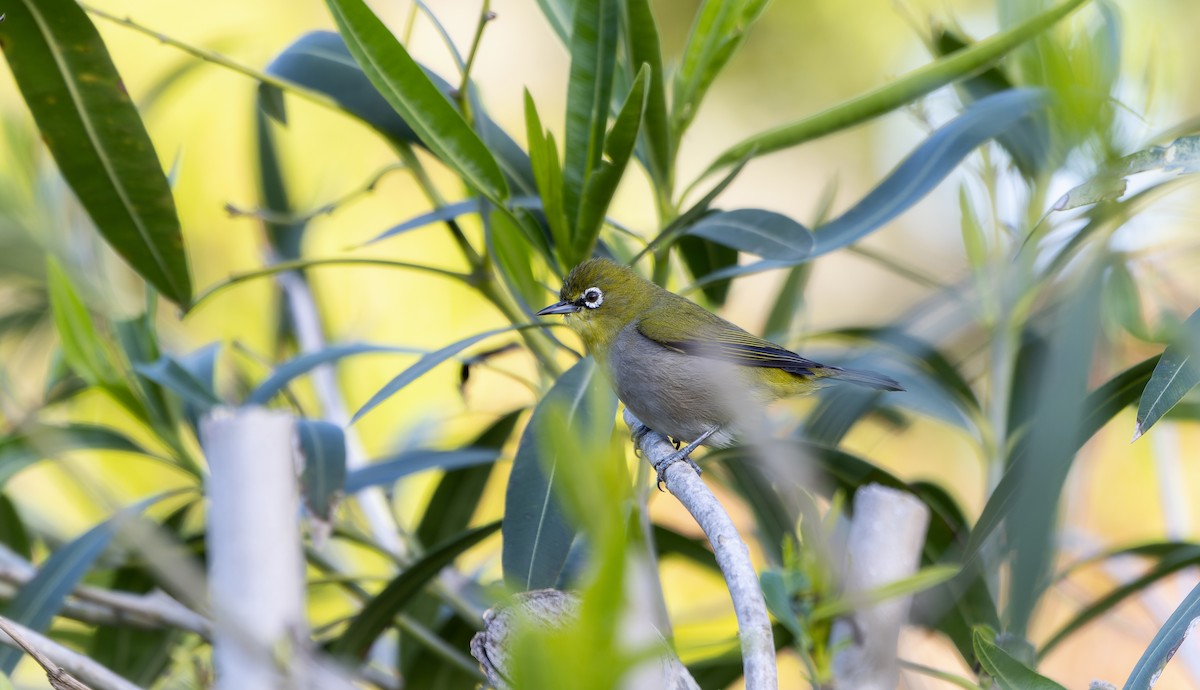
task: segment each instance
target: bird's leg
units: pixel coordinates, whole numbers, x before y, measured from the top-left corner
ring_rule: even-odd
[[[668,439],[674,446],[675,450],[679,450],[682,444],[681,440],[673,437],[668,437]]]
[[[635,456],[640,458],[642,456],[641,443],[642,439],[648,434],[653,431],[644,423],[631,431],[631,439],[633,443],[635,451]]]
[[[676,451],[659,463],[654,465],[657,475],[657,486],[661,492],[665,478],[665,470],[678,461],[687,461],[699,476],[702,472],[701,468],[690,458],[690,454],[720,428],[716,426],[710,428],[699,437],[680,450]]]

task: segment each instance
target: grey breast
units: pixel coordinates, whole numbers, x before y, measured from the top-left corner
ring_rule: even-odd
[[[621,330],[609,352],[607,367],[609,376],[619,398],[640,420],[654,430],[684,441],[694,440],[714,425],[721,429],[704,445],[721,446],[732,444],[735,431],[731,423],[737,416],[737,409],[746,409],[748,401],[735,365],[681,353],[661,345],[641,335],[634,323]]]

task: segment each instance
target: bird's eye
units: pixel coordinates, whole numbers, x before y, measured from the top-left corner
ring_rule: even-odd
[[[582,295],[583,305],[590,309],[597,309],[603,302],[603,293],[598,287],[589,287]]]

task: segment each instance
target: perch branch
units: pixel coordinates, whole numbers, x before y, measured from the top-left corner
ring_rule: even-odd
[[[726,512],[702,480],[687,463],[677,462],[666,468],[663,477],[666,487],[685,507],[704,531],[712,546],[719,566],[726,580],[737,617],[742,650],[746,690],[774,690],[777,686],[777,674],[773,634],[764,599],[747,547]],[[663,435],[653,432],[640,434],[648,428],[626,409],[624,419],[639,441],[641,452],[653,467],[676,451]]]
[[[83,655],[68,649],[39,634],[4,617],[0,617],[0,643],[21,649],[31,656],[45,671],[52,687],[59,690],[141,690],[138,686],[127,681],[114,672]],[[76,678],[85,679],[86,684]]]

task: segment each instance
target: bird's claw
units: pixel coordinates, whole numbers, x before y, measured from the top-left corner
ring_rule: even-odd
[[[663,491],[662,487],[665,481],[665,470],[677,462],[685,461],[695,470],[698,476],[702,474],[702,470],[690,457],[691,453],[712,435],[718,428],[714,427],[705,432],[698,438],[665,458],[661,462],[654,465],[657,475],[657,481],[656,485],[659,490]]]
[[[649,427],[643,424],[640,424],[631,431],[631,439],[633,443],[636,457],[641,458],[643,454],[642,452],[641,443],[645,436],[652,431]]]

